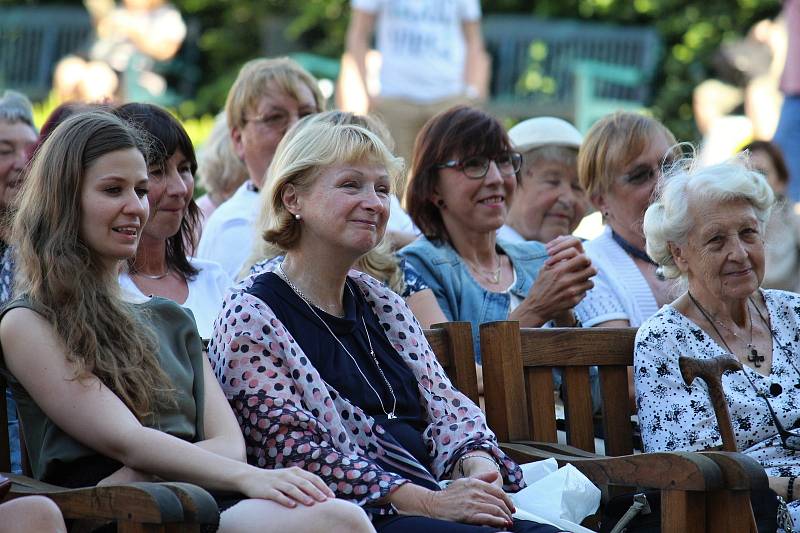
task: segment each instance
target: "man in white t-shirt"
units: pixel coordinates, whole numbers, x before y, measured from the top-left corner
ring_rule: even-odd
[[[480,28],[481,13],[479,0],[351,0],[352,10],[336,103],[343,109],[355,112],[375,111],[385,120],[396,142],[397,154],[409,163],[414,140],[419,129],[433,115],[458,103],[469,103],[485,97],[488,83],[489,67]],[[376,46],[381,55],[380,89],[373,99],[367,89],[367,56],[372,30],[376,30]]]
[[[252,60],[244,65],[229,92],[226,104],[226,116],[234,150],[247,166],[249,178],[231,197],[217,208],[205,224],[197,252],[197,257],[218,262],[232,279],[238,279],[241,268],[253,251],[255,236],[255,224],[259,211],[258,192],[262,185],[278,144],[288,129],[304,116],[322,111],[324,107],[324,99],[317,85],[316,79],[290,58]]]

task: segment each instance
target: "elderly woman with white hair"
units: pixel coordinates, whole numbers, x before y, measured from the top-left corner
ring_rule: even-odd
[[[266,213],[259,233],[284,256],[244,279],[225,300],[208,350],[214,369],[239,419],[245,437],[249,462],[267,468],[298,466],[319,475],[338,497],[355,502],[368,511],[378,532],[427,532],[556,531],[552,527],[511,519],[515,508],[503,490],[515,491],[524,485],[520,468],[501,451],[480,409],[452,386],[425,339],[420,326],[401,297],[373,278],[351,268],[360,258],[374,249],[383,238],[388,220],[391,186],[402,167],[376,134],[360,126],[317,120],[295,129],[280,143],[269,170]],[[452,482],[442,491],[439,481]]]
[[[698,358],[728,357],[742,362],[743,371],[723,374],[722,383],[733,422],[737,448],[759,462],[768,474],[771,488],[786,501],[796,524],[800,518],[799,484],[800,466],[790,431],[797,426],[800,404],[800,343],[797,332],[800,327],[800,295],[760,288],[764,273],[764,230],[775,198],[764,176],[750,169],[743,158],[704,168],[676,171],[663,179],[656,201],[647,210],[644,220],[648,254],[661,265],[667,278],[677,279],[686,288],[676,300],[662,308],[639,327],[635,348],[635,384],[639,418],[645,451],[691,451],[718,448],[723,442],[705,385],[699,380],[687,387],[681,376],[677,359],[682,355]]]

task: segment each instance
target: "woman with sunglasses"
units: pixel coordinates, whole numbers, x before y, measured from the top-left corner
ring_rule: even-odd
[[[800,327],[800,295],[761,288],[765,267],[764,232],[775,197],[763,175],[750,169],[745,160],[739,159],[700,169],[688,164],[665,175],[656,200],[647,210],[643,222],[648,254],[659,263],[667,280],[680,279],[686,291],[642,324],[637,334],[634,362],[636,401],[645,451],[694,451],[720,447],[722,439],[707,389],[700,380],[687,387],[682,379],[678,361],[681,354],[701,359],[725,357],[741,361],[743,371],[724,373],[722,383],[733,423],[737,449],[761,463],[768,474],[771,488],[787,501],[795,523],[800,523],[800,486],[796,481],[800,473],[799,438],[794,438],[786,428],[797,428],[800,411],[800,342],[796,333]]]
[[[658,121],[640,114],[628,112],[617,112],[603,118],[594,124],[585,137],[578,154],[578,178],[595,208],[602,213],[606,228],[600,236],[585,244],[586,253],[598,271],[594,286],[578,311],[578,315],[584,326],[636,327],[671,300],[671,283],[660,278],[656,265],[645,251],[645,241],[642,225],[644,212],[650,204],[656,180],[662,169],[672,157],[671,150],[677,144],[673,134]]]
[[[577,238],[560,237],[546,244],[534,242],[510,243],[496,240],[496,232],[505,222],[518,182],[522,157],[512,150],[508,136],[497,120],[483,111],[468,107],[458,106],[437,115],[426,124],[417,136],[411,170],[411,179],[407,192],[407,204],[410,216],[425,235],[399,252],[432,289],[442,310],[449,320],[464,320],[472,322],[477,358],[480,364],[477,336],[478,324],[504,319],[519,320],[522,326],[539,327],[551,320],[561,326],[575,326],[577,322],[573,310],[592,286],[590,279],[595,273]]]

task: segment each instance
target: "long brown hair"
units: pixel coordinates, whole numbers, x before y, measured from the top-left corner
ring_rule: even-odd
[[[17,293],[26,295],[51,323],[66,346],[68,360],[76,365],[76,378],[81,379],[93,374],[118,395],[140,420],[152,414],[157,406],[170,403],[168,392],[172,386],[155,356],[157,345],[153,332],[120,297],[117,277],[82,240],[79,234],[81,219],[81,193],[86,170],[102,156],[115,151],[134,148],[145,154],[146,148],[137,132],[116,117],[106,112],[94,111],[72,116],[57,127],[37,152],[22,190],[13,228],[13,241],[17,247]]]

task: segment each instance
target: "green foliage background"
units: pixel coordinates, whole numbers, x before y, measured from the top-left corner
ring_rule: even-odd
[[[679,139],[690,140],[698,136],[692,119],[691,92],[695,85],[713,75],[710,65],[710,58],[721,42],[742,37],[753,23],[763,18],[775,16],[780,10],[781,0],[482,0],[483,15],[498,13],[522,13],[534,16],[591,20],[626,25],[651,25],[660,32],[664,45],[664,55],[655,83],[650,109],[655,116],[664,121]],[[203,58],[202,84],[194,98],[181,106],[181,114],[195,116],[218,111],[241,63],[259,55],[304,50],[336,58],[342,52],[349,11],[349,0],[172,0],[186,16],[198,19],[203,29],[199,44]],[[80,4],[79,0],[53,2],[28,0],[27,4],[63,3]],[[0,5],[20,4],[20,0],[0,0]]]

